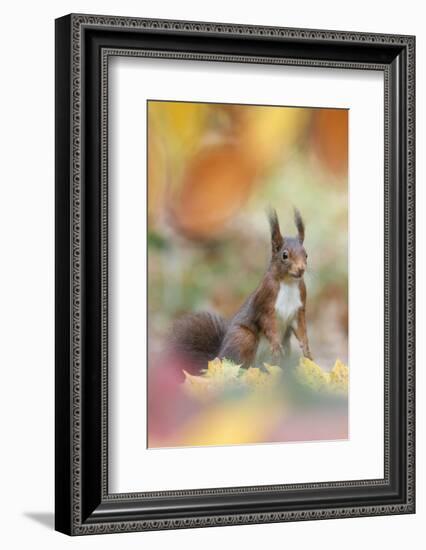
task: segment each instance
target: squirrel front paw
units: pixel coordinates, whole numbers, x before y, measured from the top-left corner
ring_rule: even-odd
[[[313,358],[312,355],[310,351],[308,343],[304,342],[301,342],[299,343],[303,356],[311,360],[312,362]]]
[[[271,349],[272,355],[274,359],[281,359],[285,354],[283,346],[279,343],[271,345]]]
[[[313,361],[313,357],[309,349],[303,349],[303,353],[304,357],[308,358],[309,360]]]

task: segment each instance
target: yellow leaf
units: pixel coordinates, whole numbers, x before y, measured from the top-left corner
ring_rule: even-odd
[[[297,374],[301,382],[305,385],[314,390],[320,391],[326,389],[329,381],[329,375],[321,369],[321,367],[311,360],[305,357],[302,357],[297,368]]]
[[[244,384],[252,388],[257,388],[264,387],[267,383],[267,378],[270,376],[259,369],[259,368],[251,367],[245,371],[242,376],[242,380]]]
[[[347,393],[348,389],[348,385],[349,371],[348,367],[344,364],[338,359],[330,373],[330,388],[334,391],[343,393]]]
[[[250,389],[254,390],[269,389],[273,388],[275,384],[277,376],[279,376],[282,372],[279,367],[269,365],[265,363],[264,365],[267,371],[267,372],[261,370],[261,369],[253,367],[248,368],[242,375],[241,378],[242,382]]]
[[[208,362],[208,367],[205,376],[209,378],[214,378],[222,380],[232,380],[237,378],[241,367],[241,365],[237,365],[230,361],[226,359],[221,360],[217,358],[213,360]]]
[[[305,357],[301,357],[296,372],[301,383],[316,391],[324,391],[340,393],[346,393],[348,390],[348,367],[339,360],[337,360],[333,368],[329,373],[325,371],[317,364],[313,361]]]
[[[188,394],[197,399],[204,401],[219,396],[225,392],[248,390],[252,393],[261,393],[275,387],[277,378],[282,372],[279,367],[265,364],[266,372],[258,368],[252,367],[245,369],[229,360],[216,358],[208,363],[208,367],[204,370],[200,376],[195,376],[183,371],[185,375],[184,389]]]

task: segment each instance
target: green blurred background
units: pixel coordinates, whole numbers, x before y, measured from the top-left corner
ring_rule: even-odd
[[[269,229],[265,212],[269,205],[277,209],[283,234],[294,235],[293,206],[299,207],[306,224],[305,246],[309,257],[305,279],[308,291],[307,311],[309,336],[314,359],[325,369],[330,369],[337,357],[347,364],[348,302],[348,110],[153,101],[148,101],[148,279],[149,355],[163,352],[174,319],[180,315],[199,310],[211,310],[230,318],[260,282],[269,260],[270,250]]]

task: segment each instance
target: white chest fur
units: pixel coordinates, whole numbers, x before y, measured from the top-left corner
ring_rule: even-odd
[[[275,310],[278,318],[287,326],[294,318],[298,309],[302,306],[300,294],[299,284],[296,282],[291,284],[284,283],[280,283],[280,287],[275,304]]]
[[[293,322],[295,318],[297,311],[302,305],[299,286],[297,282],[291,284],[281,283],[275,304],[275,310],[278,323],[279,341],[283,342],[284,335]],[[255,361],[256,365],[260,364],[265,361],[271,362],[270,351],[270,342],[267,341],[264,335],[262,335],[259,344]]]

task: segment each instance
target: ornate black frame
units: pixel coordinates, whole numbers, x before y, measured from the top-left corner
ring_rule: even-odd
[[[56,530],[73,535],[361,516],[411,513],[415,512],[414,409],[414,312],[415,90],[415,37],[407,36],[206,23],[72,14],[56,20],[56,438]],[[113,55],[121,55],[254,63],[268,63],[383,71],[385,80],[385,319],[385,465],[383,479],[341,482],[123,494],[109,494],[107,482],[107,223],[107,132],[108,110],[107,84],[108,58]]]

